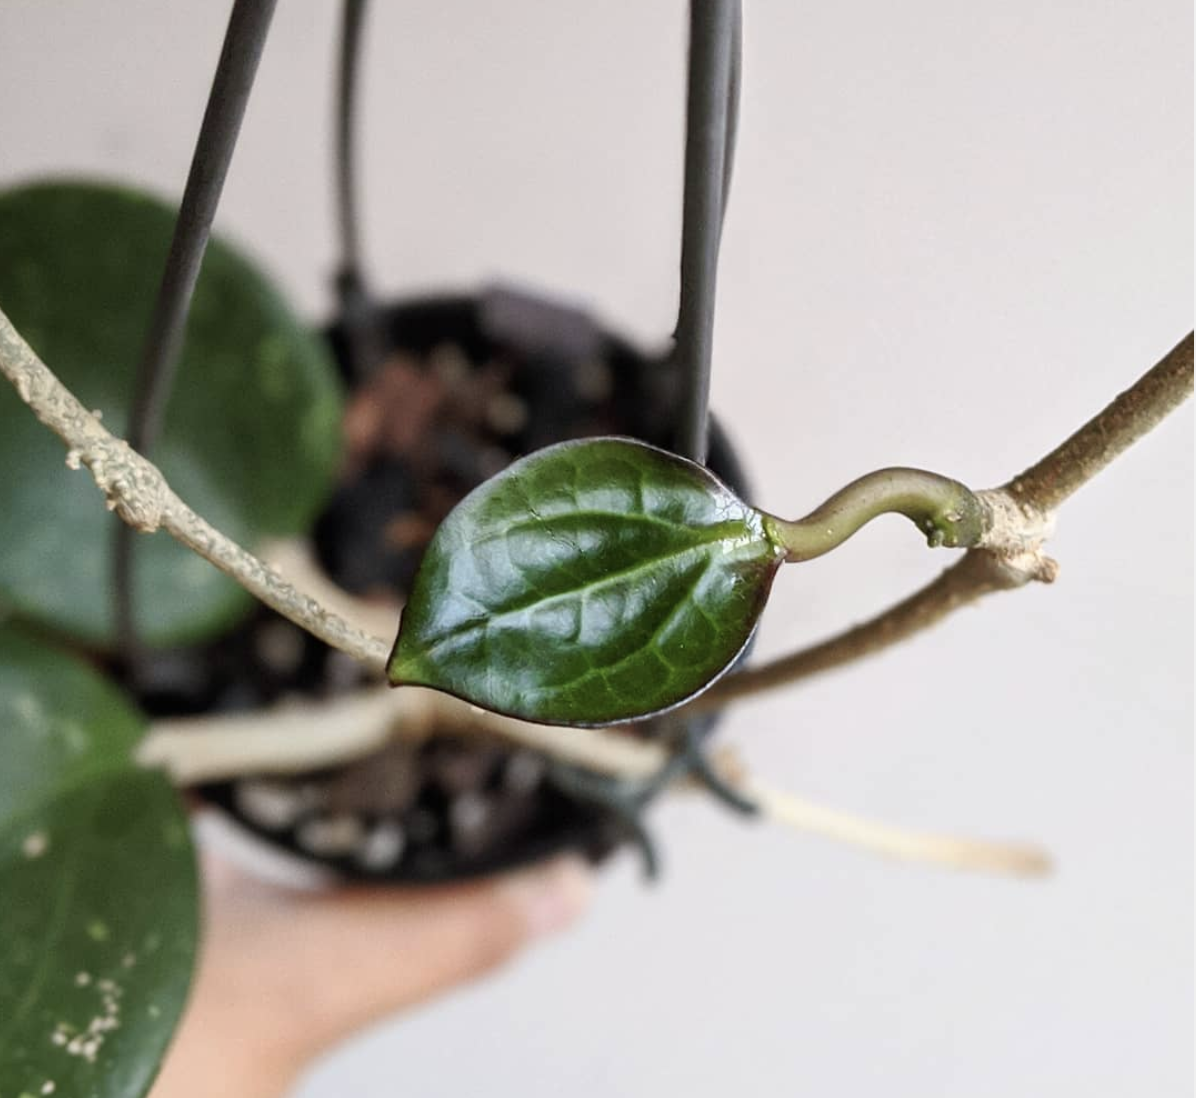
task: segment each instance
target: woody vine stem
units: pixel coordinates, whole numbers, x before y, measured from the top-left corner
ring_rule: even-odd
[[[876,618],[822,644],[768,665],[727,677],[691,705],[703,709],[873,653],[939,621],[951,611],[987,593],[1054,578],[1057,565],[1043,554],[1042,545],[1052,526],[1054,509],[1187,399],[1193,390],[1193,336],[1189,334],[1132,386],[1048,455],[997,490],[973,493],[955,481],[914,470],[883,470],[858,480],[799,522],[772,520],[792,559],[808,559],[836,545],[877,514],[893,510],[906,514],[927,533],[932,544],[969,546],[966,556],[927,587]],[[115,437],[64,386],[0,312],[0,369],[35,415],[66,444],[68,466],[87,466],[111,509],[132,528],[143,533],[163,529],[237,581],[255,597],[329,645],[341,649],[381,676],[390,645],[353,625],[322,602],[289,584],[278,572],[207,523],[172,491],[159,470],[122,440]],[[456,716],[480,731],[505,737],[598,771],[641,777],[659,765],[660,745],[640,743],[612,731],[548,728],[487,714],[447,700],[436,705],[457,706]],[[805,821],[844,836],[866,837],[868,826],[849,818],[812,819],[808,808],[772,797],[772,814]],[[959,844],[933,839],[940,860],[963,861]],[[872,845],[909,856],[908,843],[882,835]],[[1013,867],[994,856],[977,859],[989,868],[1026,869],[1024,850]],[[771,795],[748,782],[754,796],[767,803]]]

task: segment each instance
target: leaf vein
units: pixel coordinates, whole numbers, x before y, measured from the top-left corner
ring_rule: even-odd
[[[712,533],[682,550],[673,550],[644,559],[592,581],[546,596],[535,594],[519,602],[497,608],[489,614],[460,623],[439,636],[422,643],[423,653],[426,657],[450,641],[459,639],[472,632],[480,631],[487,632],[499,621],[517,616],[532,608],[546,607],[626,581],[651,570],[667,561],[681,562],[685,558],[696,554],[721,541],[732,541],[722,535],[720,527],[707,527]],[[744,539],[733,539],[742,543]],[[479,601],[471,597],[470,601]]]

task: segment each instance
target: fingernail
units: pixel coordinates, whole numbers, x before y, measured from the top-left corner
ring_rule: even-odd
[[[569,855],[557,859],[545,865],[521,872],[508,879],[505,886],[509,894],[522,910],[529,937],[538,938],[558,932],[573,923],[588,906],[592,890],[592,878],[587,863],[579,857]]]

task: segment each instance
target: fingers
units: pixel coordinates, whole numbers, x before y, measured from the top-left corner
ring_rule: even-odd
[[[590,873],[581,859],[567,857],[505,877],[471,884],[422,889],[346,888],[313,895],[284,891],[249,879],[218,863],[205,867],[207,914],[200,965],[186,1014],[152,1098],[189,1098],[220,1093],[230,1098],[281,1094],[312,1057],[363,1026],[489,972],[532,941],[568,927],[588,905]]]
[[[292,972],[302,985],[317,979],[322,986],[318,995],[304,995],[306,1016],[303,1026],[309,1041],[322,1048],[373,1021],[487,973],[533,941],[568,927],[587,906],[590,889],[589,873],[580,860],[569,857],[495,881],[402,893],[395,890],[364,890],[307,901],[296,907],[286,936],[304,960],[292,962]]]

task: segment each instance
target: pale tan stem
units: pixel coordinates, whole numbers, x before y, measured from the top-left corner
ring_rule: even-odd
[[[905,830],[852,814],[829,808],[748,780],[740,786],[742,792],[756,803],[767,818],[799,830],[815,833],[839,843],[857,846],[882,855],[904,860],[934,863],[958,869],[1024,876],[1041,876],[1051,871],[1051,860],[1046,852],[1034,845],[981,841]]]
[[[164,768],[179,786],[254,774],[286,775],[347,763],[396,739],[419,741],[436,734],[488,736],[545,754],[557,760],[619,778],[644,779],[656,774],[668,759],[664,746],[605,729],[563,729],[536,725],[486,712],[446,695],[414,687],[397,690],[379,686],[321,703],[303,702],[276,706],[264,711],[156,721],[137,752],[142,765]]]
[[[1051,871],[1051,856],[1040,847],[1028,844],[985,841],[905,830],[885,823],[820,805],[792,794],[774,789],[753,779],[734,747],[723,746],[711,759],[712,766],[723,780],[755,805],[763,819],[885,856],[942,865],[957,869],[1024,876],[1041,875]],[[702,791],[702,784],[687,778],[679,788]]]
[[[346,763],[384,746],[390,740],[392,719],[389,689],[379,688],[330,702],[283,703],[270,709],[154,721],[137,750],[138,761],[146,767],[164,769],[177,786],[187,786],[251,775],[289,775]],[[410,737],[418,739],[419,722],[411,722]]]
[[[143,765],[163,768],[180,787],[252,775],[289,775],[346,763],[395,739],[417,741],[439,733],[492,735],[563,761],[615,777],[642,779],[656,774],[667,759],[661,744],[618,737],[595,729],[579,729],[565,739],[557,731],[488,714],[441,694],[417,689],[398,691],[377,688],[322,704],[281,705],[265,712],[157,721],[139,748],[138,759]],[[914,833],[820,806],[736,774],[733,783],[758,804],[766,819],[888,856],[942,864],[963,869],[1025,875],[1043,873],[1049,868],[1049,857],[1037,848]]]

